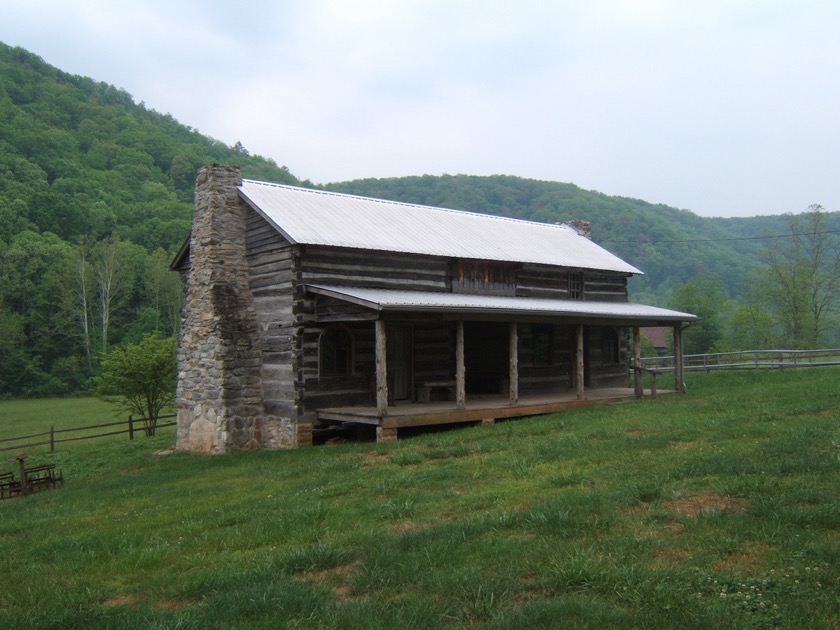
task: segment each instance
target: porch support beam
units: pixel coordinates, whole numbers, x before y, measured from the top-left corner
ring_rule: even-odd
[[[575,363],[576,368],[575,373],[576,377],[575,379],[577,399],[584,400],[584,329],[583,324],[578,324],[576,328],[576,340]]]
[[[644,394],[643,389],[643,376],[640,369],[641,365],[641,343],[640,326],[634,326],[632,330],[633,361],[634,391],[636,398],[642,398]]]
[[[516,322],[511,322],[509,334],[509,388],[510,402],[511,406],[517,406],[519,402],[519,395],[518,350],[518,326]]]
[[[683,348],[682,339],[682,328],[681,323],[676,323],[673,328],[674,362],[674,366],[675,388],[677,392],[685,393]]]
[[[465,364],[464,341],[464,324],[463,320],[458,320],[456,324],[456,405],[457,409],[461,410],[465,409]]]
[[[387,415],[388,394],[387,377],[386,325],[382,318],[375,321],[375,354],[376,402],[378,415],[383,417]]]

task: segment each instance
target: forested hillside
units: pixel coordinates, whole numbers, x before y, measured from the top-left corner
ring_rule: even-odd
[[[249,155],[241,146],[227,146],[138,103],[124,90],[59,71],[29,52],[0,44],[0,396],[69,393],[85,389],[102,350],[152,331],[172,335],[177,329],[181,299],[177,275],[167,270],[172,255],[190,233],[194,176],[200,165],[217,162],[241,164],[245,176],[292,184],[302,183],[271,160]]]
[[[167,265],[190,231],[194,177],[198,168],[209,163],[239,164],[245,177],[311,187],[271,160],[251,155],[238,141],[228,146],[143,105],[122,89],[55,69],[30,52],[0,44],[0,396],[56,395],[85,391],[104,351],[118,344],[138,340],[148,332],[176,334],[182,297],[178,277]],[[711,302],[736,314],[731,299],[753,308],[754,272],[767,262],[761,255],[773,241],[755,238],[787,232],[790,227],[784,216],[743,219],[705,219],[685,210],[583,190],[572,184],[529,180],[510,176],[475,177],[446,175],[364,180],[324,185],[326,189],[548,222],[583,219],[591,222],[593,238],[646,273],[631,281],[631,299],[662,305],[677,305],[699,313]],[[727,344],[757,343],[767,338],[754,335]],[[708,347],[721,344],[719,331],[703,342]],[[835,231],[840,221],[835,213],[823,217]]]

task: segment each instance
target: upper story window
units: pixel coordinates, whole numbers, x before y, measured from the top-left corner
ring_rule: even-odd
[[[326,329],[320,337],[319,358],[321,378],[328,377],[347,376],[352,374],[353,358],[351,334],[344,328],[339,326],[333,326]]]
[[[502,295],[515,295],[517,264],[494,261],[459,259],[450,263],[450,274],[452,291],[456,293],[478,293]]]
[[[568,275],[568,299],[573,300],[584,300],[584,291],[583,274],[580,272],[572,272],[570,271]]]

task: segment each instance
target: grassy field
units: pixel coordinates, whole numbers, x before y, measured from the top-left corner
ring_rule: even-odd
[[[0,438],[5,438],[38,433],[50,430],[50,427],[63,428],[105,423],[125,419],[124,414],[116,413],[114,405],[95,398],[56,398],[54,399],[26,400],[0,400]]]
[[[214,457],[159,453],[172,444],[172,428],[154,438],[73,444],[38,459],[56,462],[66,476],[65,487],[0,503],[0,628],[432,628],[838,628],[840,618],[840,369],[821,368],[798,371],[689,375],[688,394],[422,436],[390,445],[351,444],[277,452],[240,453]],[[4,415],[0,435],[15,419]]]

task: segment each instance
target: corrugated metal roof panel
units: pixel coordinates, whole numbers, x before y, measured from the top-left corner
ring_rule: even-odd
[[[379,311],[416,311],[547,315],[609,319],[624,322],[670,322],[693,321],[698,318],[692,314],[642,304],[615,302],[603,302],[463,294],[435,292],[405,291],[400,290],[308,285],[308,289],[316,293],[354,302]]]
[[[546,224],[462,211],[403,203],[247,180],[243,180],[239,190],[244,199],[289,239],[295,243],[387,251],[472,259],[544,264],[635,274],[642,272],[565,225]]]

